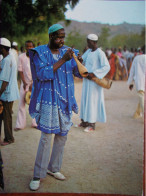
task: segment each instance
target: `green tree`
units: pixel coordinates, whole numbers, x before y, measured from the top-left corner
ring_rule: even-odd
[[[146,26],[144,27],[143,28],[141,32],[141,36],[144,41],[146,34],[145,28],[146,30]]]
[[[108,38],[110,34],[110,29],[108,27],[104,27],[101,29],[101,33],[99,37],[98,45],[104,49],[105,50],[108,46],[109,48],[109,43]]]
[[[111,47],[117,48],[120,47],[124,48],[122,47],[125,45],[127,45],[127,35],[118,35],[114,37],[109,41],[110,48]]]
[[[26,0],[28,1],[20,0],[1,0],[0,3],[0,21],[1,36],[5,36],[9,38],[9,36],[13,37],[15,36],[19,36],[25,34],[25,35],[33,33],[39,33],[43,32],[46,28],[54,23],[59,22],[57,21],[65,20],[65,16],[64,14],[67,10],[66,5],[69,4],[71,8],[74,8],[75,6],[79,1],[80,0]]]
[[[67,37],[65,41],[65,44],[71,47],[77,48],[82,55],[83,51],[83,50],[86,46],[86,35],[82,35],[78,32],[74,31],[75,32],[70,32]]]
[[[133,48],[137,48],[142,46],[142,44],[143,46],[145,42],[145,38],[138,34],[130,34],[126,35],[118,35],[112,38],[109,42],[110,47],[113,47],[115,48],[122,47],[122,49],[125,45],[127,48],[128,49]]]

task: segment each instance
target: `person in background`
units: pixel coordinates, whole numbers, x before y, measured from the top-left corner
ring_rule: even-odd
[[[128,57],[129,53],[129,49],[128,51],[126,46],[124,46],[123,49],[122,54],[125,59],[126,59],[126,64],[127,62]]]
[[[47,174],[48,174],[59,180],[66,180],[65,176],[60,172],[62,163],[64,148],[67,139],[67,135],[72,125],[71,116],[72,118],[72,110],[76,113],[78,112],[78,107],[75,99],[74,92],[74,82],[73,75],[81,78],[75,61],[72,57],[74,51],[77,56],[78,50],[73,49],[66,46],[64,46],[65,31],[63,26],[59,24],[55,24],[50,27],[48,31],[49,37],[49,43],[45,45],[42,45],[30,50],[31,68],[32,72],[33,82],[32,94],[29,109],[30,115],[35,118],[38,125],[38,128],[41,132],[41,136],[37,153],[34,169],[33,179],[31,181],[29,186],[31,190],[36,191],[40,186],[41,179],[45,178]],[[53,145],[51,154],[50,155],[52,133],[54,136]]]
[[[0,100],[2,101],[3,107],[3,111],[1,116],[0,114],[0,126],[3,119],[4,125],[4,139],[2,143],[1,141],[1,145],[5,146],[14,142],[14,140],[12,128],[12,111],[13,103],[14,101],[19,99],[19,93],[17,81],[17,66],[15,58],[11,55],[9,54],[9,50],[11,46],[11,44],[9,40],[5,38],[0,38],[0,54],[4,55],[3,56],[3,58],[1,62],[0,63]],[[1,125],[0,127],[0,136],[1,134]]]
[[[30,40],[29,40],[25,42],[25,46],[26,52],[19,55],[18,66],[18,71],[21,79],[20,92],[20,97],[18,111],[16,122],[16,126],[15,126],[14,130],[17,131],[24,129],[26,126],[26,119],[25,98],[26,92],[30,90],[31,92],[32,86],[32,78],[30,65],[29,50],[30,49],[34,47],[33,44],[34,43]],[[32,119],[32,127],[36,128],[37,126],[35,119]]]
[[[18,72],[18,54],[19,56],[18,46],[17,42],[12,42],[12,45],[10,50],[10,54],[13,55],[16,61],[17,65],[17,76],[18,86],[20,86],[20,78]]]
[[[17,67],[18,65],[18,46],[17,42],[12,42],[12,45],[10,50],[10,54],[13,55],[14,55],[15,60],[16,58]]]
[[[118,51],[116,54],[118,58],[119,64],[121,68],[121,79],[123,80],[127,80],[128,79],[128,75],[127,64],[126,59],[123,55],[121,46],[120,48],[119,46]]]
[[[133,118],[139,118],[143,116],[144,114],[144,99],[145,85],[145,81],[146,65],[146,59],[145,46],[143,46],[142,49],[143,54],[137,55],[134,59],[132,63],[131,69],[130,70],[130,74],[128,79],[129,89],[132,90],[135,82],[137,93],[139,98],[139,102],[135,114],[134,112]]]
[[[19,51],[19,55],[25,52],[25,50],[24,46],[21,46]]]
[[[83,78],[83,85],[82,89],[81,106],[80,113],[81,123],[78,125],[81,127],[85,127],[84,131],[86,132],[90,132],[94,130],[95,130],[95,123],[98,122],[106,122],[106,114],[105,110],[104,97],[103,88],[95,83],[92,79],[94,77],[102,78],[109,72],[110,68],[110,66],[107,58],[104,52],[99,48],[98,47],[97,43],[98,39],[98,36],[94,34],[89,34],[87,37],[88,50],[82,55],[83,63],[87,69],[89,73],[87,78]]]
[[[115,62],[116,64],[116,59],[117,57],[115,53],[116,53],[116,52],[115,48],[110,49],[112,50],[112,52],[108,60],[109,60],[110,68],[110,70],[106,76],[108,78],[112,80],[115,78],[116,66]]]
[[[41,44],[41,42],[39,42],[38,41],[37,46],[40,46]]]
[[[129,76],[130,71],[132,63],[134,56],[134,50],[135,49],[131,48],[127,58],[128,58],[127,62],[128,76]]]

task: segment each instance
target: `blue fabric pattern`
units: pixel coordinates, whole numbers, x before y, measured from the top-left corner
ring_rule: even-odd
[[[60,54],[54,58],[48,45],[43,45],[30,50],[29,52],[33,82],[33,87],[32,91],[30,104],[29,108],[29,112],[32,118],[35,118],[38,125],[38,129],[46,133],[51,133],[58,134],[63,136],[67,134],[69,130],[72,125],[71,119],[72,115],[72,111],[78,114],[78,107],[74,95],[74,83],[73,74],[77,77],[81,78],[75,61],[73,58],[65,63],[55,72],[53,72],[53,64],[63,57],[68,48],[67,46],[63,46],[63,47],[59,49]],[[77,56],[78,50],[74,50],[74,51]]]

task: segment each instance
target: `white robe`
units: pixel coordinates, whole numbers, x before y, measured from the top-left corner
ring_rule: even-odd
[[[133,82],[134,82],[136,86],[136,90],[138,91],[140,90],[145,91],[145,80],[146,64],[146,56],[144,53],[143,55],[139,55],[135,57],[132,63],[131,69],[130,70],[130,74],[128,80],[128,84],[133,84]]]
[[[92,123],[99,122],[106,122],[106,115],[105,108],[104,97],[103,88],[92,81],[88,79],[84,78],[83,81],[82,94],[81,103],[80,118],[84,120],[86,122]],[[83,57],[83,62],[89,73],[93,72],[96,76],[97,77],[101,79],[102,78],[109,72],[110,68],[110,66],[105,54],[99,47],[96,51],[92,52],[91,53],[91,49],[89,49],[83,54],[82,59]]]

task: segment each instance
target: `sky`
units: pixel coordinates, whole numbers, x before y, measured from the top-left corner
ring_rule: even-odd
[[[80,22],[98,22],[104,24],[108,24],[112,25],[120,24],[124,22],[126,22],[132,24],[142,24],[142,25],[146,24],[145,21],[145,16],[146,4],[144,0],[128,0],[130,1],[124,0],[120,0],[122,1],[116,0],[80,0],[73,10],[71,10],[68,5],[67,7],[69,10],[65,13],[66,19],[79,21]]]

